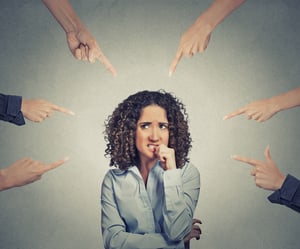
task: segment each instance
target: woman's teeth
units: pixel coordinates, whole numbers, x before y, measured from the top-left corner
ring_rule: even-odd
[[[157,146],[152,144],[149,144],[148,147],[149,148],[153,151],[155,151]]]

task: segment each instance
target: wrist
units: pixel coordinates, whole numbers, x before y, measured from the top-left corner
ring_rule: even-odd
[[[27,118],[27,113],[28,101],[24,99],[22,99],[21,106],[21,111],[24,117]]]
[[[286,178],[286,176],[282,174],[281,174],[276,184],[276,189],[275,190],[281,189],[284,182]]]
[[[201,30],[202,32],[204,31],[208,34],[210,34],[212,32],[216,25],[208,16],[202,15],[204,16],[201,16],[195,21],[193,25],[197,33],[198,32]]]
[[[73,20],[75,19],[71,20],[70,20],[64,24],[63,29],[64,29],[66,33],[72,33],[70,32],[78,33],[82,30],[86,28],[84,26],[79,20]]]
[[[280,98],[279,100],[277,96],[274,97],[273,97],[269,99],[267,99],[267,101],[272,110],[273,115],[274,114],[282,110],[283,110],[283,106],[281,104]]]

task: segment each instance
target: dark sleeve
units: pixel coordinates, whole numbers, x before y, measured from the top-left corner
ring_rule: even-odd
[[[5,95],[0,93],[0,120],[6,121],[18,125],[24,125],[25,121],[23,115],[21,111],[22,97],[20,96],[9,95]]]
[[[300,180],[288,174],[281,188],[273,193],[268,198],[270,202],[279,204],[284,205],[298,212],[300,212]]]

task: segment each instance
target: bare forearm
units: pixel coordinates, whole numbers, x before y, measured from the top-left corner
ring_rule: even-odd
[[[300,105],[300,87],[299,87],[292,90],[282,94],[272,97],[270,100],[274,102],[276,106],[277,110],[277,111],[281,111],[298,106]]]
[[[206,11],[201,14],[196,21],[196,23],[199,22],[205,22],[211,29],[212,30],[220,23],[232,12],[237,8],[243,3],[246,1],[244,0],[215,0],[209,7]]]
[[[52,14],[56,19],[65,31],[66,32],[75,31],[79,29],[83,25],[71,5],[69,1],[70,0],[43,0],[44,3]]]

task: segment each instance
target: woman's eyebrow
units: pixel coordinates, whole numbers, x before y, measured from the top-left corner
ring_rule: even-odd
[[[139,124],[151,124],[151,122],[147,121],[143,121],[141,122],[137,123]]]
[[[138,124],[150,124],[153,122],[147,121],[140,121],[142,122],[138,122]],[[169,123],[167,122],[162,121],[164,122],[157,122],[160,124],[169,125]]]

